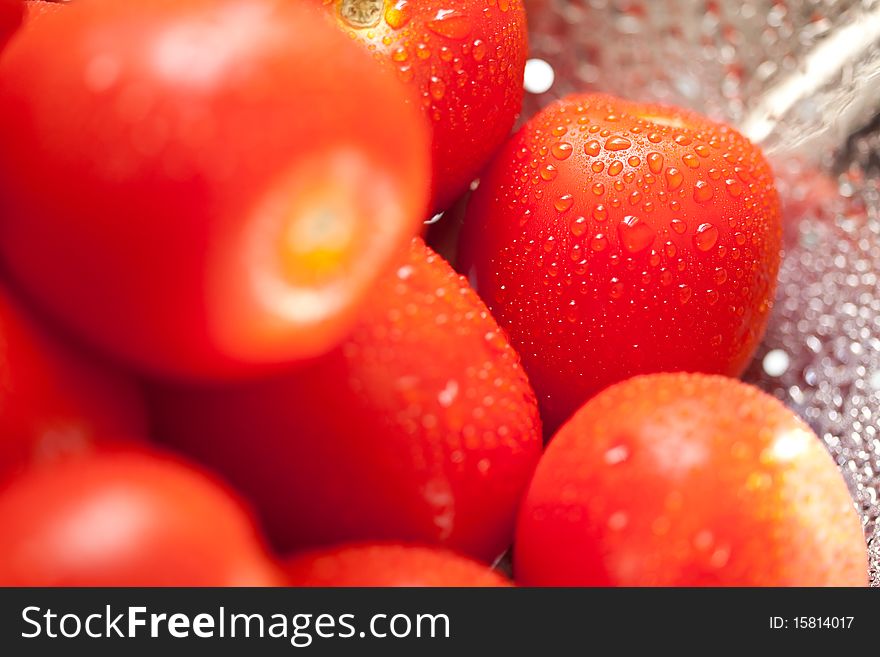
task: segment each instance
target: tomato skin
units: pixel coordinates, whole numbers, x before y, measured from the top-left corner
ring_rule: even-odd
[[[5,529],[0,536],[0,586],[278,586],[284,581],[265,549],[251,519],[230,492],[213,479],[170,456],[146,451],[109,450],[85,458],[69,460],[33,470],[0,487],[0,522]]]
[[[523,74],[528,48],[526,13],[522,0],[503,0],[499,3],[476,0],[372,0],[379,9],[375,23],[364,26],[342,16],[346,9],[356,3],[346,0],[313,0],[321,3],[342,29],[369,47],[376,60],[410,87],[414,104],[420,108],[430,123],[432,139],[432,206],[437,211],[446,210],[464,192],[508,136],[520,112],[523,96]]]
[[[434,547],[389,543],[365,543],[348,545],[298,554],[288,559],[284,564],[289,586],[304,587],[496,587],[511,586],[511,582],[485,565],[452,552]]]
[[[90,450],[102,442],[144,436],[146,432],[146,416],[140,391],[122,374],[77,350],[39,322],[0,284],[0,482],[35,463]]]
[[[350,329],[366,291],[404,248],[424,217],[428,188],[429,147],[422,119],[406,102],[406,90],[311,8],[268,0],[144,0],[133,4],[109,0],[79,0],[60,11],[42,16],[15,40],[0,63],[0,195],[0,250],[12,275],[43,308],[93,344],[145,371],[197,379],[236,378],[326,351]],[[46,50],[64,41],[65,57],[45,57]]]
[[[22,24],[24,16],[24,5],[23,0],[0,0],[0,52],[4,49],[7,42]]]
[[[470,203],[460,243],[460,268],[469,276],[520,354],[539,399],[546,430],[556,429],[582,402],[608,385],[637,374],[661,371],[696,371],[738,376],[747,364],[762,335],[773,299],[780,259],[781,227],[779,204],[770,169],[760,152],[735,131],[691,113],[665,107],[635,104],[605,96],[582,95],[556,102],[534,117],[505,146],[482,177]]]
[[[362,321],[339,348],[308,366],[269,381],[219,388],[156,386],[151,399],[157,437],[221,472],[250,499],[261,514],[270,536],[281,552],[348,541],[395,540],[443,545],[490,562],[510,544],[517,505],[541,451],[541,432],[535,399],[518,359],[478,297],[445,262],[416,239],[407,258],[375,288]]]
[[[646,586],[867,586],[867,551],[861,524],[843,478],[819,439],[797,416],[772,397],[737,380],[711,375],[673,373],[640,376],[608,388],[583,406],[555,435],[539,464],[520,511],[514,554],[515,581],[525,585]]]

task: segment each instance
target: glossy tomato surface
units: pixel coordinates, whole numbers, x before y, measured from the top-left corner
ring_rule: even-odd
[[[394,72],[410,89],[413,103],[420,108],[430,123],[432,140],[433,206],[435,210],[445,210],[465,191],[509,134],[520,112],[523,95],[523,71],[528,50],[525,8],[520,0],[312,0],[323,5],[340,27],[365,45],[380,64]]]
[[[146,421],[142,397],[135,385],[122,374],[69,344],[46,328],[4,288],[0,285],[0,481],[36,463],[90,450],[98,443],[146,435]]]
[[[349,329],[366,290],[415,233],[426,209],[429,149],[423,119],[405,101],[405,89],[311,7],[268,0],[143,0],[133,3],[110,0],[79,0],[30,24],[8,49],[0,66],[0,252],[14,277],[47,311],[99,347],[147,371],[193,378],[233,377],[328,350]],[[64,42],[64,56],[46,56]]]
[[[495,587],[511,585],[510,581],[483,564],[444,549],[391,543],[349,545],[295,555],[283,565],[290,586],[309,587]]]
[[[373,289],[365,316],[342,346],[309,366],[261,383],[219,388],[157,387],[154,400],[157,437],[216,468],[254,502],[276,544],[283,550],[355,540],[396,540],[438,543],[488,561],[498,556],[511,542],[515,511],[541,450],[541,430],[534,397],[518,358],[481,301],[449,265],[417,239],[408,256]]]
[[[484,175],[470,203],[461,240],[461,264],[520,353],[539,400],[546,429],[556,428],[586,399],[608,385],[636,374],[660,371],[696,371],[737,375],[745,368],[763,332],[772,303],[780,259],[781,228],[779,202],[769,167],[757,148],[732,129],[683,110],[627,102],[605,96],[582,95],[559,100],[534,117],[506,145]]]
[[[256,586],[279,585],[282,581],[249,516],[229,491],[202,473],[170,457],[153,453],[114,450],[33,470],[0,488],[0,555],[0,586]]]
[[[587,403],[553,438],[537,469],[520,512],[514,553],[516,582],[528,585],[648,586],[867,586],[867,552],[860,520],[841,474],[818,437],[781,402],[742,382],[717,376],[675,373],[640,376],[611,387]]]

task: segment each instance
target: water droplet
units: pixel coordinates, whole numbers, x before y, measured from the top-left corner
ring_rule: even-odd
[[[619,160],[615,160],[610,163],[608,170],[608,174],[612,176],[618,175],[623,169],[623,164]]]
[[[664,161],[663,155],[657,152],[652,152],[647,155],[646,159],[650,171],[655,174],[659,174],[662,170]]]
[[[692,295],[692,291],[690,287],[686,284],[679,284],[679,299],[682,304],[686,304],[690,300]]]
[[[714,280],[717,285],[722,285],[726,282],[728,278],[728,274],[726,270],[722,267],[717,267],[714,273]]]
[[[626,250],[632,253],[637,253],[642,251],[651,245],[655,237],[655,232],[651,226],[643,222],[637,216],[627,215],[618,226],[618,232],[620,240]]]
[[[652,132],[647,135],[648,140],[652,143],[659,143],[662,139],[662,135],[656,132]]]
[[[715,305],[719,300],[720,296],[718,291],[709,289],[706,293],[707,300],[710,306]]]
[[[445,83],[439,77],[432,76],[430,80],[429,87],[430,95],[436,100],[442,99],[445,93],[446,87]]]
[[[677,189],[683,184],[683,176],[679,170],[673,167],[667,169],[665,176],[668,188],[671,192]]]
[[[605,192],[605,188],[603,184],[598,182],[593,184],[592,189],[593,194],[597,196],[602,196]]]
[[[733,179],[727,179],[725,183],[728,194],[732,197],[736,198],[742,195],[742,186],[737,180]]]
[[[694,184],[694,189],[693,196],[695,201],[700,202],[706,202],[712,199],[714,195],[714,188],[707,182],[700,180]]]
[[[682,160],[687,167],[694,169],[698,168],[700,165],[700,160],[694,155],[689,153],[682,156]]]
[[[471,19],[467,17],[449,10],[439,10],[434,19],[427,23],[427,28],[438,35],[457,40],[462,40],[470,34],[472,27],[472,23]]]
[[[685,233],[687,227],[686,222],[680,219],[673,219],[670,223],[672,230],[676,233],[680,235]]]
[[[604,461],[610,465],[616,465],[627,461],[630,455],[629,448],[625,445],[618,445],[607,450],[604,455]]]
[[[598,204],[593,208],[592,215],[593,219],[599,222],[604,222],[607,218],[607,210],[604,205]]]
[[[709,147],[703,144],[701,144],[694,147],[694,150],[699,156],[704,158],[710,156],[710,151]]]
[[[391,56],[393,61],[398,62],[405,62],[408,58],[408,53],[405,47],[399,46],[392,52]]]
[[[719,238],[719,231],[712,223],[703,223],[698,226],[694,239],[694,243],[697,249],[701,251],[706,252],[713,248],[716,244]]]
[[[558,212],[566,212],[571,209],[574,203],[574,197],[570,194],[560,196],[554,203],[554,206]]]
[[[601,147],[598,141],[594,140],[591,140],[585,143],[584,148],[585,153],[589,156],[597,156],[601,151]]]
[[[572,220],[570,224],[570,228],[571,232],[574,236],[579,237],[584,235],[587,229],[587,222],[586,217],[580,216]]]
[[[554,157],[559,160],[565,160],[569,158],[573,150],[572,144],[565,142],[558,142],[551,147],[551,151]]]
[[[625,150],[631,147],[632,143],[629,139],[621,136],[614,136],[605,141],[604,148],[609,151],[618,151]]]
[[[606,236],[602,233],[598,233],[591,239],[590,246],[591,249],[596,252],[601,252],[606,250],[608,246],[608,240]]]
[[[558,174],[558,170],[551,163],[543,167],[540,173],[541,178],[546,181],[550,181],[556,178]]]
[[[601,173],[604,169],[604,163],[601,159],[593,162],[591,166],[592,171],[596,173]]]
[[[618,299],[622,296],[624,288],[623,283],[616,277],[614,277],[610,280],[609,293],[610,298],[614,299]]]
[[[398,0],[393,5],[389,6],[385,13],[385,22],[393,29],[398,30],[404,27],[410,20],[412,15],[411,10],[408,4],[408,0]],[[380,8],[383,2],[378,2]]]
[[[473,42],[472,47],[472,55],[475,61],[480,62],[487,56],[488,48],[485,42],[479,39],[478,39]]]
[[[416,46],[416,54],[419,59],[424,60],[430,57],[431,52],[427,45],[423,43],[418,43]]]
[[[543,245],[543,249],[546,253],[550,253],[555,250],[556,246],[556,242],[555,237],[551,235],[547,237]]]

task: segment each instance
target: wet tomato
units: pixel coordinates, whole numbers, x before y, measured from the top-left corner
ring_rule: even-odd
[[[283,580],[263,545],[251,519],[236,499],[219,483],[175,459],[157,453],[112,450],[35,469],[0,488],[0,555],[0,586],[253,586],[280,585]]]
[[[145,370],[193,378],[233,377],[328,350],[350,328],[365,293],[392,259],[404,251],[425,213],[428,185],[429,147],[423,120],[408,103],[403,86],[334,28],[313,8],[270,0],[143,0],[133,3],[110,0],[80,0],[43,16],[15,39],[0,62],[0,249],[14,278],[48,312],[100,348]],[[46,56],[64,42],[64,56]]]
[[[552,440],[537,469],[521,509],[514,552],[516,581],[529,585],[690,586],[867,586],[867,552],[860,520],[842,476],[818,437],[782,403],[745,383],[715,375],[670,373],[640,376],[609,388],[583,406]]]
[[[276,544],[282,551],[354,540],[398,540],[441,544],[488,561],[498,556],[511,542],[516,507],[541,451],[540,425],[534,396],[517,357],[482,302],[449,265],[417,239],[407,257],[375,287],[366,312],[352,334],[337,349],[308,366],[265,382],[212,388],[161,386],[154,391],[156,433],[161,439],[217,469],[254,502]]]
[[[762,334],[772,304],[780,258],[781,228],[779,204],[770,169],[759,150],[734,130],[689,112],[666,107],[631,103],[604,96],[583,95],[560,100],[536,115],[512,138],[489,167],[469,205],[460,245],[462,270],[467,272],[520,354],[539,399],[546,429],[558,427],[583,401],[606,386],[636,374],[660,371],[694,371],[738,375],[746,366]]]
[[[523,95],[523,73],[528,48],[525,10],[521,0],[320,0],[313,0],[323,4],[344,30],[365,44],[381,64],[390,69],[411,88],[414,103],[421,109],[431,124],[433,163],[433,206],[435,210],[446,210],[478,175],[480,171],[509,134],[520,111]]]
[[[36,463],[90,450],[100,442],[144,436],[146,422],[141,395],[132,382],[108,366],[81,352],[42,325],[4,288],[0,286],[0,481]]]
[[[510,586],[509,581],[486,565],[443,549],[390,543],[348,545],[295,555],[284,564],[289,586],[312,587],[489,587]]]

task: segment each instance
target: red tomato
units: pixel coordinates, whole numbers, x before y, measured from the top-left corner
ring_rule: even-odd
[[[45,15],[17,38],[0,63],[0,239],[3,258],[22,286],[55,316],[100,347],[146,370],[190,377],[236,376],[255,367],[296,360],[328,349],[350,328],[365,292],[417,230],[425,209],[429,152],[422,119],[406,104],[404,87],[373,65],[366,55],[306,7],[269,0],[79,0],[61,11]],[[45,56],[63,42],[64,57]]]
[[[367,312],[350,337],[333,352],[305,368],[264,382],[220,388],[163,387],[155,392],[157,435],[221,472],[254,502],[277,545],[284,550],[356,540],[399,540],[441,544],[488,561],[496,557],[510,544],[517,505],[541,451],[540,425],[534,396],[516,355],[478,297],[452,269],[418,240],[397,270],[387,275],[371,294]]]
[[[350,545],[300,554],[287,561],[285,568],[290,586],[307,587],[499,587],[512,585],[508,580],[485,565],[443,549],[388,543]]]
[[[32,471],[0,488],[0,555],[0,586],[251,586],[278,585],[283,581],[268,555],[249,516],[231,494],[216,481],[167,456],[143,452],[115,451],[63,462]]]
[[[144,435],[145,431],[145,415],[140,394],[131,382],[102,364],[88,359],[42,327],[0,286],[0,482],[32,463],[90,449],[93,444],[104,440]]]
[[[861,524],[844,481],[822,443],[802,421],[777,400],[742,382],[717,376],[678,373],[641,376],[609,388],[587,403],[554,437],[540,462],[520,512],[514,554],[514,572],[517,582],[528,585],[669,586],[867,586],[867,553]]]
[[[469,206],[461,242],[461,264],[520,353],[539,400],[546,429],[556,428],[585,400],[609,384],[639,373],[682,370],[737,375],[745,368],[763,332],[772,303],[780,259],[781,226],[779,204],[770,169],[758,149],[732,129],[691,113],[666,107],[631,103],[604,96],[571,96],[539,112],[505,147],[485,174]]]
[[[447,209],[476,177],[510,132],[520,111],[523,95],[523,72],[528,49],[526,15],[522,0],[373,0],[320,0],[344,30],[367,46],[377,60],[410,86],[415,103],[421,108],[431,125],[433,160],[433,205],[436,210]]]
[[[0,0],[0,51],[2,51],[7,42],[20,26],[23,20],[24,12],[24,4],[23,0]]]

